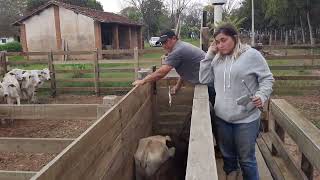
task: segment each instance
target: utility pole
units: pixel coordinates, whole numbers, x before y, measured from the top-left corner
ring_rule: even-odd
[[[252,31],[251,29],[252,33],[251,46],[254,47],[255,45],[255,37],[254,22],[254,0],[252,0]]]
[[[217,23],[218,23],[222,21],[222,16],[223,10],[222,6],[226,3],[226,0],[212,0],[212,4],[214,5],[214,24],[216,27]]]

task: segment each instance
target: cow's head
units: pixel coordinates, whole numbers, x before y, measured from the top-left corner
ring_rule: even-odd
[[[171,138],[168,136],[153,136],[141,139],[140,139],[139,143],[138,148],[134,156],[135,157],[135,161],[137,172],[135,172],[145,177],[149,177],[153,175],[161,166],[163,164],[171,157],[173,157],[175,152],[175,148],[173,147],[168,148],[167,143],[171,142]]]
[[[51,80],[50,73],[49,69],[47,68],[45,68],[41,70],[40,73],[42,77],[46,80]]]

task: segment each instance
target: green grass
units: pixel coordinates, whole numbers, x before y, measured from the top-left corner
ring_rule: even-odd
[[[22,56],[9,56],[8,59],[10,61],[23,61],[24,59],[24,57]]]
[[[198,47],[200,46],[200,40],[198,39],[183,39],[181,40],[192,44],[195,46]]]
[[[152,58],[159,58],[160,60],[160,57],[164,54],[162,53],[147,53],[143,55],[142,58],[147,58],[145,59]]]

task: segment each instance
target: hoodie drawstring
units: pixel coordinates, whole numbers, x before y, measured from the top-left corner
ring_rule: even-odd
[[[224,72],[224,92],[226,92],[226,88],[231,88],[231,73],[233,65],[235,59],[232,57],[232,59],[230,63],[232,64],[230,64],[229,73],[229,82],[227,86],[226,83],[226,76],[227,66],[227,62],[228,62],[230,58],[227,58],[225,65]]]

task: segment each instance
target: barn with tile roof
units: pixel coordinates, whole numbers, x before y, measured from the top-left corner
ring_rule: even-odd
[[[126,17],[112,13],[100,11],[93,9],[68,4],[57,1],[49,1],[49,2],[41,6],[15,22],[13,25],[20,26],[20,37],[24,52],[31,51],[57,51],[61,50],[78,51],[85,51],[97,49],[132,49],[137,46],[140,50],[144,47],[143,43],[142,24],[130,20]]]

